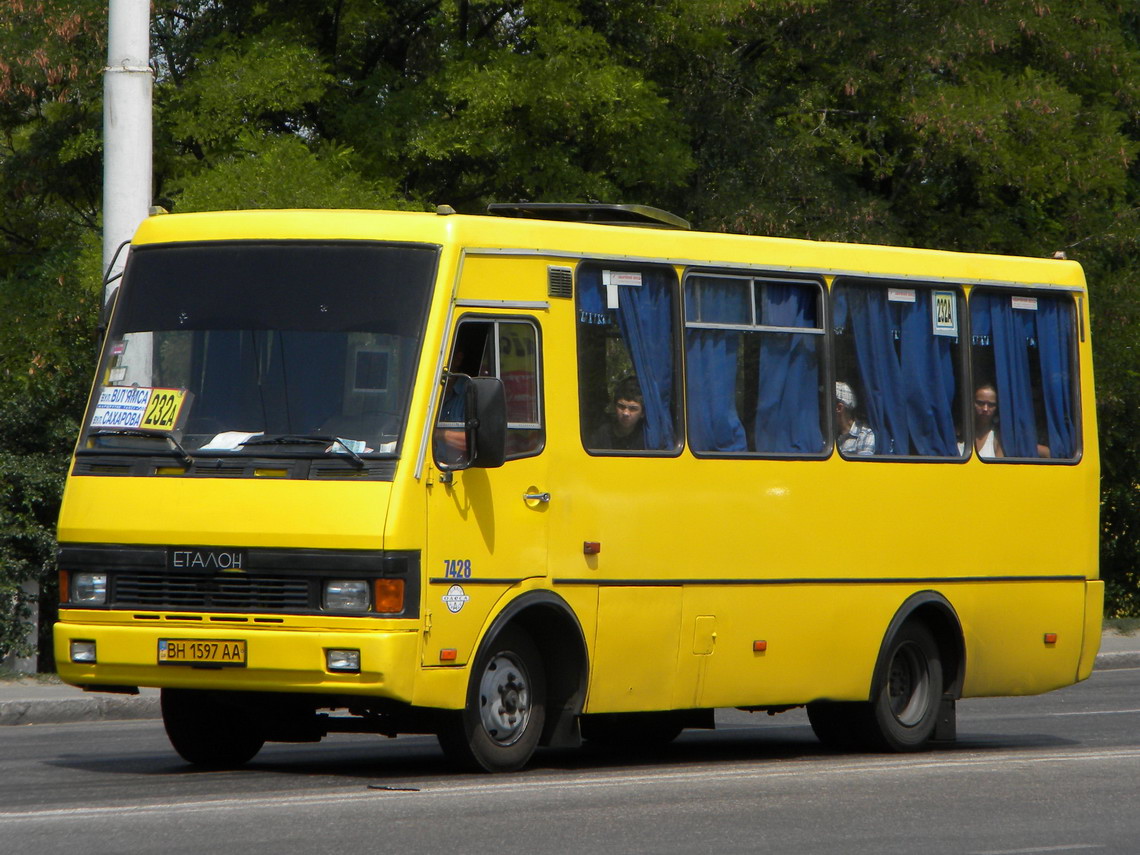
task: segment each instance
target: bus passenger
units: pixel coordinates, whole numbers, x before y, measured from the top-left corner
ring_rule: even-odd
[[[636,377],[630,376],[619,382],[615,389],[613,399],[613,414],[593,433],[591,447],[601,449],[630,450],[645,450],[644,419],[644,402],[640,387]]]
[[[875,451],[875,435],[871,427],[856,420],[855,416],[856,406],[856,398],[849,384],[838,380],[835,385],[835,410],[838,428],[837,445],[843,455],[873,455]]]
[[[980,458],[998,458],[1005,457],[998,432],[998,421],[997,417],[998,407],[996,389],[993,384],[985,383],[976,388],[974,399],[974,433],[975,449]]]

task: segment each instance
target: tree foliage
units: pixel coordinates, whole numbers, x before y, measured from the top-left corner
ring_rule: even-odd
[[[258,0],[155,0],[152,19],[156,199],[179,211],[253,207],[428,207],[443,203],[475,213],[491,200],[596,200],[657,203],[708,229],[1046,256],[1061,251],[1082,262],[1090,279],[1104,477],[1102,566],[1115,612],[1140,614],[1140,453],[1131,435],[1131,416],[1140,409],[1137,239],[1140,234],[1140,12],[1118,0],[922,0]],[[53,521],[66,459],[88,385],[99,284],[97,245],[101,196],[101,72],[105,51],[106,6],[101,0],[12,0],[0,10],[0,520],[0,602],[22,603],[21,582],[51,579]],[[0,621],[0,653],[17,643],[10,621]]]

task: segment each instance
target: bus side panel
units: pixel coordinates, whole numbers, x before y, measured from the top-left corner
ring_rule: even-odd
[[[966,664],[963,697],[1037,694],[1072,684],[1076,679],[1085,638],[1086,581],[1077,580],[1069,582],[1034,582],[968,585],[950,594],[963,626],[966,643]]]
[[[866,699],[882,635],[898,604],[898,592],[853,585],[831,586],[783,585],[775,586],[686,586],[676,706],[698,708],[793,704],[821,698]]]
[[[1102,637],[1102,618],[1104,611],[1104,583],[1100,580],[1093,580],[1086,583],[1084,639],[1077,677],[1077,681],[1083,681],[1091,675],[1099,649]]]
[[[661,710],[672,708],[681,623],[682,589],[677,587],[604,587],[599,591],[596,640],[591,670],[590,688],[585,713]]]

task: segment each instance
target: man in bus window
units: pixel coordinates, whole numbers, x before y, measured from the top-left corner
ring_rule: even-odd
[[[875,436],[873,430],[867,425],[855,420],[856,398],[849,384],[838,380],[835,385],[835,410],[838,428],[837,445],[843,455],[873,455],[875,451]]]
[[[644,421],[644,402],[637,378],[631,376],[624,379],[616,386],[613,398],[613,411],[609,418],[596,430],[592,438],[591,447],[601,449],[630,450],[645,450]]]

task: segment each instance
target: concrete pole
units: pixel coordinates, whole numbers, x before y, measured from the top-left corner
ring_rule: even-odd
[[[103,203],[103,269],[105,278],[121,272],[126,252],[120,254],[111,271],[112,260],[119,246],[132,237],[139,224],[147,217],[152,198],[152,77],[149,58],[150,0],[109,0],[108,64],[104,71],[104,180]],[[108,301],[118,284],[117,280],[107,285],[103,300]]]

